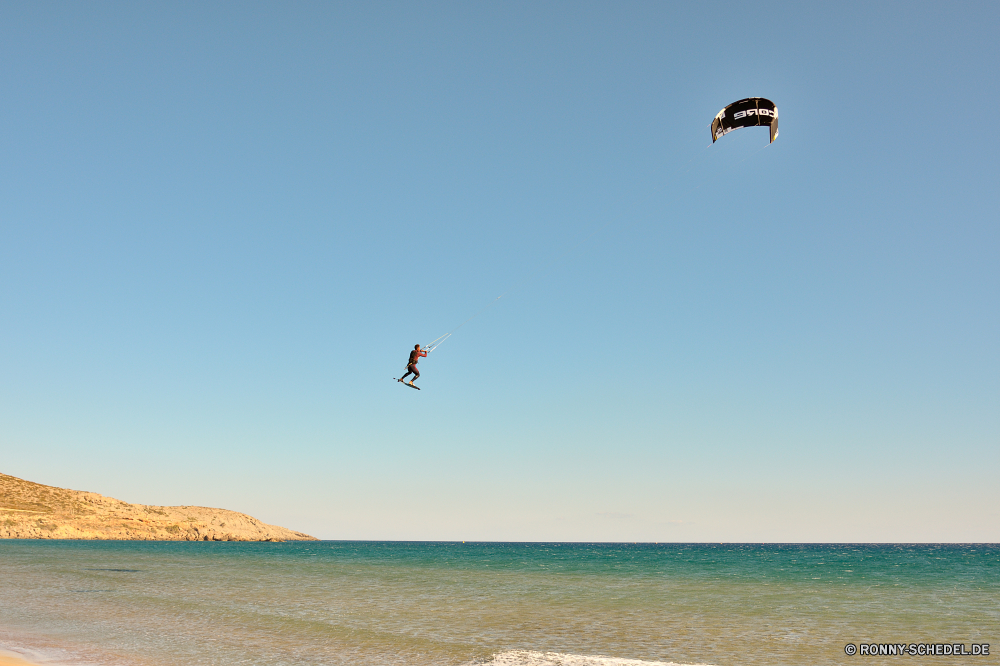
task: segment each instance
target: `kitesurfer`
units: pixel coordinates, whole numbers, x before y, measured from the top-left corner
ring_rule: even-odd
[[[422,350],[419,344],[417,344],[409,355],[408,365],[406,367],[406,372],[398,381],[403,382],[408,375],[412,374],[414,375],[413,379],[407,382],[410,386],[414,386],[413,382],[420,377],[420,373],[417,367],[418,359],[421,357],[426,357],[428,353],[426,350]]]

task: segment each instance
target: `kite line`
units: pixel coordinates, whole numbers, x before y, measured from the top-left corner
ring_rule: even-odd
[[[579,247],[599,232],[605,229],[614,222],[616,218],[611,218],[579,241],[529,274],[521,280],[509,287],[502,293],[467,319],[446,333],[427,344],[424,348],[429,354],[452,335],[456,331],[494,306],[506,295],[524,285]]]
[[[709,147],[726,134],[737,129],[753,126],[769,126],[769,143],[741,160],[745,161],[773,143],[778,135],[778,110],[776,105],[768,99],[759,97],[752,97],[739,100],[725,107],[716,116],[710,126],[712,142]],[[572,252],[589,239],[612,224],[616,218],[611,218],[589,234],[506,290],[467,319],[446,333],[427,344],[424,349],[428,354],[434,350],[459,329],[491,308],[510,292],[519,288]],[[677,171],[685,168],[684,175],[695,167],[691,164],[700,157],[696,155]]]

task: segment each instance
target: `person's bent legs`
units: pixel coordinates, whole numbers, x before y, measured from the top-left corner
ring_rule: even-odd
[[[410,380],[410,383],[415,380],[419,378],[420,374],[413,363],[406,367],[407,372],[401,377],[399,381],[404,381],[408,375],[412,374],[414,375],[413,380]]]

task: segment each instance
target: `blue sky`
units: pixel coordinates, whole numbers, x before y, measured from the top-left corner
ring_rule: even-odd
[[[261,3],[19,3],[0,7],[0,313],[0,471],[47,484],[89,490],[140,503],[224,506],[326,538],[404,539],[731,541],[997,541],[1000,537],[1000,237],[998,40],[997,3]],[[747,96],[770,97],[780,108],[781,136],[769,147],[765,128],[740,130],[711,145],[708,124],[724,105]],[[422,362],[419,394],[395,383],[411,347],[447,332],[511,287],[516,287]]]

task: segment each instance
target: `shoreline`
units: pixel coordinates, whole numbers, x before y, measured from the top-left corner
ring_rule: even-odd
[[[26,659],[23,655],[3,649],[0,649],[0,666],[41,666],[41,665]]]

